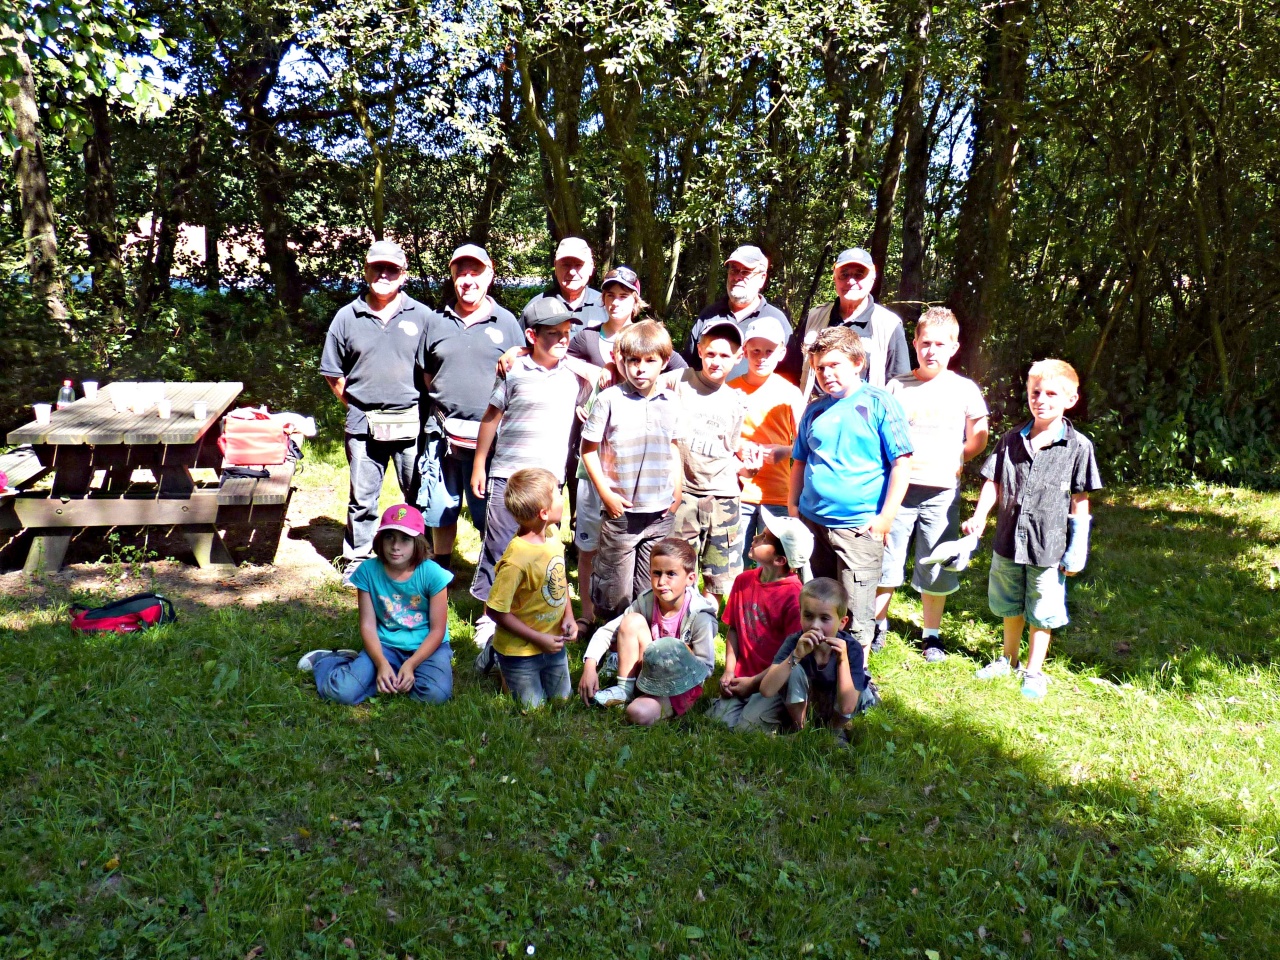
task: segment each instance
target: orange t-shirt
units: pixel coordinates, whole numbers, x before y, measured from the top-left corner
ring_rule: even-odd
[[[775,372],[760,386],[751,386],[745,376],[730,382],[729,386],[739,389],[745,395],[746,409],[741,438],[755,443],[792,446],[805,405],[802,393],[797,387]],[[789,497],[790,459],[764,466],[753,478],[742,478],[742,502],[785,506]]]

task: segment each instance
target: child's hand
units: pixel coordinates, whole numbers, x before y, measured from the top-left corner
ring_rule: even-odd
[[[727,696],[739,699],[744,699],[751,695],[751,690],[752,678],[748,677],[734,677],[729,679],[727,689],[725,692]],[[724,681],[722,677],[722,689],[724,689]]]
[[[796,644],[793,654],[794,658],[798,661],[809,655],[825,639],[822,633],[816,628],[803,632]]]
[[[540,634],[541,639],[533,643],[546,653],[554,654],[562,652],[565,644],[565,638],[562,636],[555,636],[548,634]]]
[[[484,463],[477,459],[474,464],[471,479],[471,492],[479,499],[484,499],[486,495],[486,489],[487,481]]]
[[[396,674],[397,688],[399,692],[408,692],[413,689],[416,681],[414,668],[407,660],[399,669]]]
[[[562,623],[562,636],[566,643],[572,643],[577,640],[579,633],[579,629],[575,620],[568,620]]]
[[[968,536],[982,531],[985,526],[986,517],[980,519],[976,514],[968,520],[964,521],[961,526],[962,531]]]
[[[613,384],[616,374],[616,369],[611,361],[602,368],[597,381],[597,388],[602,391]]]
[[[610,491],[602,496],[601,500],[605,510],[610,518],[616,519],[622,516],[627,508],[631,507],[632,503],[619,495]]]
[[[846,641],[838,635],[824,638],[825,642],[830,649],[833,655],[837,657],[842,661],[846,659],[848,654]]]
[[[720,694],[721,698],[728,698],[734,696],[731,689],[734,678],[727,671],[721,675],[719,682]]]
[[[384,660],[376,666],[377,674],[376,685],[379,692],[389,695],[393,695],[399,691],[399,680],[396,672],[385,659]]]
[[[598,672],[594,661],[586,658],[583,665],[583,672],[578,685],[578,691],[585,705],[590,705],[591,700],[599,689]]]

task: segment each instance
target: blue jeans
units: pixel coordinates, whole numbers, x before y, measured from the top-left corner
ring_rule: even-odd
[[[314,667],[314,676],[318,691],[322,698],[346,705],[355,705],[377,694],[377,670],[367,651],[352,659],[336,653],[317,662]],[[451,647],[447,642],[441,644],[434,653],[418,664],[414,672],[415,682],[409,695],[412,699],[435,704],[443,703],[450,699],[452,691]],[[393,670],[397,671],[414,653],[382,644],[382,652]]]
[[[457,523],[464,498],[474,526],[482,538],[485,532],[486,516],[486,500],[475,496],[471,489],[470,482],[474,459],[474,450],[456,447],[451,450],[447,437],[428,437],[418,463],[422,481],[418,502],[428,528],[448,527]]]
[[[548,699],[568,699],[572,694],[567,656],[563,650],[559,653],[545,653],[529,656],[509,656],[495,651],[499,669],[511,694],[525,710],[540,706]]]
[[[378,504],[388,463],[393,465],[405,503],[410,503],[417,492],[413,490],[417,444],[416,440],[392,441],[376,441],[365,435],[347,434],[345,438],[346,453],[349,465],[350,483],[348,513],[343,545],[343,560],[359,562],[372,556],[372,545],[379,518]]]

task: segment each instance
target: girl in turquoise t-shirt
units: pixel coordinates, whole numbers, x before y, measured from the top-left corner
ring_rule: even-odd
[[[358,608],[363,651],[321,649],[308,652],[298,662],[299,671],[312,672],[321,697],[352,706],[374,695],[407,693],[414,699],[439,704],[449,699],[452,691],[452,667],[448,633],[447,586],[453,575],[431,560],[431,548],[425,536],[425,522],[420,512],[406,503],[390,507],[384,512],[373,542],[374,557],[362,563],[348,579],[358,590]]]

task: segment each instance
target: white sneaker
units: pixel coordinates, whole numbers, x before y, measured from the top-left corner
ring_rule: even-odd
[[[618,670],[618,655],[615,651],[611,651],[605,658],[598,671],[599,675],[616,677]]]
[[[1001,655],[986,666],[975,671],[975,677],[981,680],[985,680],[1008,676],[1012,671],[1009,661],[1005,656]]]
[[[317,649],[308,652],[301,657],[297,663],[297,669],[302,672],[307,673],[313,672],[316,663],[326,657],[335,654],[337,651],[330,649]]]
[[[593,699],[595,704],[602,707],[617,706],[624,706],[634,698],[635,688],[635,678],[626,678],[611,686],[601,689],[596,693]]]

